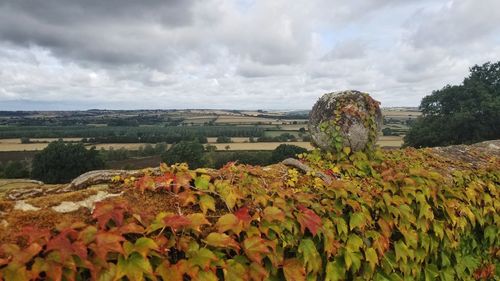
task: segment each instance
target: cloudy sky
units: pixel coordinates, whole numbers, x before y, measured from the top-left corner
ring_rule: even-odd
[[[422,97],[447,84],[461,83],[471,65],[500,60],[500,0],[270,0],[143,0],[0,0],[0,110],[82,109],[95,108],[121,109],[158,108],[309,109],[322,93],[348,89],[355,89],[368,92],[385,106],[417,106]]]

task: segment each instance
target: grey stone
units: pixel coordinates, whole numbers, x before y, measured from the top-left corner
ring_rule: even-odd
[[[373,149],[377,140],[379,131],[382,125],[382,116],[378,101],[373,100],[367,93],[352,90],[338,92],[328,93],[320,98],[313,107],[309,117],[309,131],[311,135],[313,145],[325,151],[337,152],[341,151],[344,147],[350,147],[352,151],[365,151]]]

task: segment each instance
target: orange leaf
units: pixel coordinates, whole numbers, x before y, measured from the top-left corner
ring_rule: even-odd
[[[297,213],[296,217],[301,227],[301,231],[304,235],[306,227],[314,236],[316,235],[318,230],[322,225],[321,218],[317,215],[311,210],[303,206],[298,206],[298,207],[300,211],[301,212]]]
[[[172,215],[165,217],[163,220],[165,224],[165,226],[171,227],[173,231],[177,231],[179,229],[190,225],[191,224],[191,220],[189,220],[186,216],[182,215]]]
[[[265,240],[260,237],[256,236],[252,236],[254,237],[247,238],[243,243],[243,248],[245,253],[249,259],[256,262],[260,264],[262,259],[262,255],[268,254],[271,252],[270,251]]]
[[[109,232],[102,232],[97,234],[96,233],[95,244],[91,244],[91,249],[96,253],[97,257],[101,258],[102,260],[106,260],[107,252],[114,252],[124,254],[122,246],[120,242],[126,240],[120,235]]]
[[[302,263],[302,262],[295,258],[291,259],[284,260],[283,269],[286,281],[305,281],[306,279],[305,269]]]
[[[97,219],[99,228],[104,229],[107,224],[109,220],[113,220],[117,226],[121,226],[123,222],[124,214],[128,209],[125,202],[97,202],[95,208],[92,215],[93,219]]]

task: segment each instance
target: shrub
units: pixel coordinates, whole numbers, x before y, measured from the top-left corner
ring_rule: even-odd
[[[162,154],[162,161],[163,161],[169,164],[182,163],[186,163],[190,166],[194,168],[200,167],[204,165],[203,156],[204,149],[203,145],[197,142],[182,141],[176,144],[175,144],[168,150]]]
[[[101,169],[104,167],[104,162],[101,158],[98,151],[96,151],[94,146],[90,149],[86,149],[82,143],[70,144],[66,144],[61,141],[56,141],[51,143],[44,149],[34,156],[32,167],[32,177],[47,183],[66,183],[80,175],[90,170]]]
[[[271,161],[271,162],[276,163],[280,162],[285,159],[288,158],[296,158],[296,155],[299,154],[307,152],[308,151],[304,148],[298,146],[285,144],[281,144],[272,152]]]

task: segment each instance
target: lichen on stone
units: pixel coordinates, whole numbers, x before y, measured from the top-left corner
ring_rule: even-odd
[[[379,102],[371,98],[369,94],[353,90],[329,93],[322,96],[315,104],[310,114],[309,121],[309,132],[310,130],[313,145],[325,151],[337,153],[341,152],[347,149],[349,151],[361,151],[368,152],[373,150],[378,137],[378,133],[382,125],[382,115],[379,106]]]

